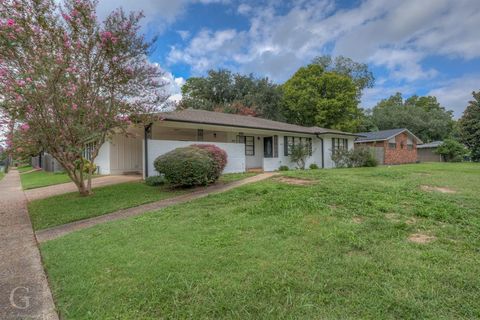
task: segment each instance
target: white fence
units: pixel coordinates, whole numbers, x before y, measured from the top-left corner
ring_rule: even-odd
[[[224,170],[224,173],[230,173],[245,172],[245,148],[244,144],[234,143],[203,142],[195,141],[184,141],[162,140],[148,140],[148,170],[149,176],[157,175],[159,173],[155,171],[153,164],[156,158],[161,155],[180,147],[185,147],[194,144],[213,144],[226,151],[228,157],[227,160],[227,164]]]

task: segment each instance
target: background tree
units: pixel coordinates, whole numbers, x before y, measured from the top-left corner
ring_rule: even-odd
[[[454,121],[452,117],[452,111],[448,111],[438,103],[435,97],[431,96],[423,97],[413,96],[405,100],[400,92],[390,97],[381,101],[372,109],[371,118],[372,123],[380,130],[399,128],[407,128],[425,142],[444,139],[451,136],[454,128]]]
[[[53,156],[63,167],[83,196],[91,192],[91,169],[87,174],[87,185],[85,181],[83,152],[88,144],[93,162],[101,146],[113,133],[125,133],[131,122],[130,118],[137,115],[136,122],[151,121],[149,114],[165,101],[164,83],[158,81],[163,74],[157,67],[148,63],[147,56],[150,45],[138,32],[141,14],[127,14],[120,9],[113,12],[100,24],[96,17],[96,1],[86,0],[67,0],[60,9],[53,0],[4,0],[0,4],[0,101],[5,102],[0,106],[10,119],[15,119],[15,127],[23,126],[22,137],[38,143],[40,148]]]
[[[462,117],[459,121],[459,128],[461,140],[469,149],[471,153],[471,157],[473,161],[480,161],[480,91],[478,92],[472,92],[473,100],[469,102],[469,104],[465,110]]]
[[[327,72],[332,72],[347,76],[351,78],[357,87],[357,93],[359,98],[363,90],[367,88],[373,88],[375,80],[373,74],[369,69],[367,64],[361,63],[356,62],[349,58],[348,57],[340,56],[333,58],[329,55],[324,55],[313,59],[312,63],[320,65]]]
[[[179,109],[189,108],[257,116],[269,119],[282,121],[284,119],[281,110],[281,92],[278,85],[274,84],[267,78],[255,78],[251,73],[250,75],[234,74],[230,70],[221,69],[217,71],[211,69],[205,77],[193,77],[188,79],[182,88],[182,94],[183,98],[178,107]]]
[[[451,139],[445,139],[441,145],[437,148],[436,153],[443,156],[444,160],[450,162],[461,162],[468,153],[468,152],[464,145],[455,140]]]
[[[358,100],[357,87],[352,79],[348,76],[332,72],[325,72],[324,68],[318,64],[312,64],[301,68],[282,86],[283,92],[283,103],[287,122],[293,123],[305,126],[317,126],[349,131],[355,130],[359,122],[360,111],[358,107]]]

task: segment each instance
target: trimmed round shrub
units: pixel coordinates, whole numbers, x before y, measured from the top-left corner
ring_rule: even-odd
[[[214,167],[215,169],[212,176],[211,177],[212,181],[216,181],[219,178],[223,171],[227,163],[227,153],[222,149],[215,145],[211,144],[195,144],[190,146],[194,147],[207,151],[209,154],[214,163]]]
[[[164,176],[158,175],[160,176],[150,176],[145,179],[145,184],[149,186],[160,186],[165,184],[166,180]]]
[[[309,168],[312,169],[319,169],[318,165],[314,163],[313,163],[311,164],[310,164]]]
[[[201,185],[206,185],[216,180],[212,180],[212,178],[215,174],[216,167],[208,151],[196,147],[190,146],[188,147],[178,148],[162,155],[156,158],[154,162],[154,167],[159,173],[164,175],[165,179],[174,187],[185,187]]]
[[[281,165],[283,166],[280,166],[278,170],[281,171],[288,171],[289,169],[289,167],[285,165]]]

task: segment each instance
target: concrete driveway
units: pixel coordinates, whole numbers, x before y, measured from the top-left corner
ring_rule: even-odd
[[[28,201],[47,198],[53,196],[72,192],[76,192],[78,189],[73,182],[71,182],[60,184],[44,187],[27,190],[25,190],[25,195]],[[108,176],[104,176],[92,179],[92,188],[94,188],[128,182],[139,181],[143,178],[139,175],[110,175]]]

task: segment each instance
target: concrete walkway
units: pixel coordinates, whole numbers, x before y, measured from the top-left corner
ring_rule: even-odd
[[[226,184],[219,184],[199,189],[190,193],[183,195],[123,210],[104,215],[83,220],[39,231],[36,232],[37,241],[41,243],[50,240],[57,238],[75,231],[84,229],[103,223],[127,218],[128,217],[136,216],[177,204],[186,202],[213,194],[224,192],[247,184],[264,180],[278,174],[279,173],[265,173]]]
[[[27,190],[25,190],[25,194],[29,202],[33,200],[41,199],[46,198],[53,196],[77,191],[77,188],[73,182],[66,183],[60,184],[44,187]],[[137,175],[110,175],[92,179],[92,188],[95,188],[109,185],[142,180],[141,176]]]
[[[58,319],[52,297],[42,265],[40,255],[34,235],[26,206],[26,199],[21,187],[18,171],[13,170],[0,181],[0,319],[40,319],[45,320]]]

